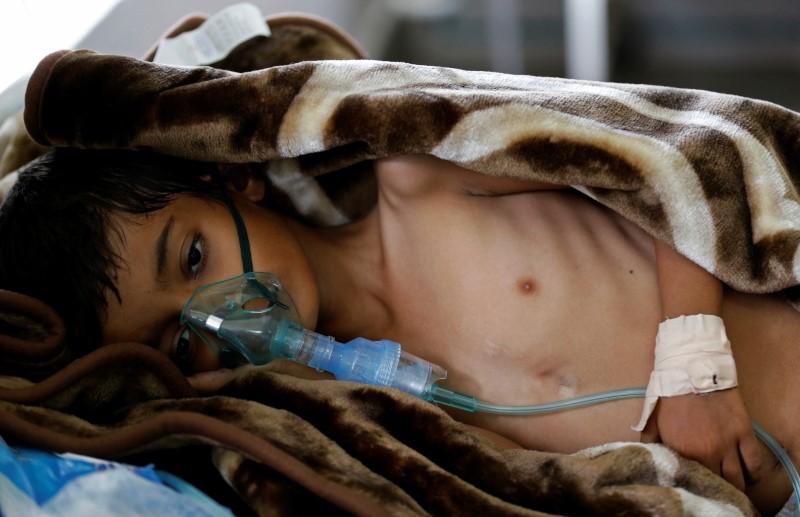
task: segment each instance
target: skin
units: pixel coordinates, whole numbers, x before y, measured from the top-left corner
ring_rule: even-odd
[[[237,174],[231,192],[248,228],[255,271],[275,272],[294,301],[303,325],[343,340],[358,336],[395,339],[408,351],[448,368],[447,386],[493,401],[510,404],[535,403],[616,388],[645,385],[652,365],[655,334],[659,321],[682,314],[718,314],[724,318],[737,363],[740,388],[707,394],[662,398],[642,435],[629,430],[641,411],[641,401],[631,400],[542,417],[502,417],[463,414],[453,410],[451,414],[497,445],[568,452],[610,441],[661,441],[710,468],[747,493],[763,513],[777,510],[790,494],[788,482],[779,465],[753,435],[749,423],[754,417],[784,444],[797,463],[794,420],[785,393],[800,393],[800,385],[771,383],[772,378],[791,379],[800,359],[788,342],[800,329],[800,317],[778,300],[727,291],[713,277],[678,254],[582,196],[556,186],[504,178],[483,177],[430,157],[412,156],[378,161],[379,201],[374,211],[361,221],[334,228],[312,229],[257,206],[265,187],[258,179]],[[201,372],[190,379],[199,390],[214,390],[232,377],[198,338],[183,332],[177,321],[182,307],[197,287],[243,273],[234,223],[225,205],[181,196],[164,209],[140,218],[117,216],[122,230],[118,250],[128,265],[117,276],[122,303],[110,298],[104,329],[104,342],[142,341],[160,349],[188,371]],[[166,226],[170,228],[163,276],[157,276],[156,245]],[[580,313],[582,325],[570,324]]]

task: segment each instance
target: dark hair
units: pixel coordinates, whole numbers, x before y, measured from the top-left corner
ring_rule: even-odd
[[[116,286],[117,271],[124,263],[113,247],[120,232],[111,214],[146,214],[163,208],[179,194],[222,200],[225,192],[218,182],[204,180],[204,176],[216,177],[216,167],[211,163],[189,161],[145,151],[112,151],[59,149],[50,152],[21,169],[16,183],[0,208],[0,288],[20,292],[37,298],[48,304],[60,314],[66,324],[66,344],[73,356],[82,355],[101,344],[101,329],[109,296],[121,297]]]

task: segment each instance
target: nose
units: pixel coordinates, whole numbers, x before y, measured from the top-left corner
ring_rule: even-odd
[[[155,344],[159,349],[166,350],[171,346],[174,339],[180,328],[180,319],[183,308],[196,290],[192,286],[187,286],[155,293],[145,303],[149,305],[147,312],[151,312],[151,319],[150,324],[161,330]]]
[[[187,303],[196,292],[196,287],[192,286],[186,286],[176,291],[172,304],[176,313],[179,318],[181,312]]]
[[[185,332],[187,328],[180,323],[182,310],[195,293],[195,289],[191,287],[177,289],[160,300],[166,320],[162,327],[162,333],[158,347],[173,359],[186,374],[213,370],[220,368],[220,350],[210,345],[202,338],[193,331]]]

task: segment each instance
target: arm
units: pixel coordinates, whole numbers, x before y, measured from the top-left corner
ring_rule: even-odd
[[[673,250],[669,245],[655,239],[655,249],[659,287],[662,307],[662,319],[674,318],[681,315],[700,314],[707,314],[721,316],[723,287],[721,282],[703,269]]]
[[[685,456],[697,460],[742,490],[745,486],[745,479],[754,480],[760,476],[763,452],[752,430],[750,419],[738,388],[733,388],[704,394],[692,394],[661,398],[651,419],[642,434],[643,441],[662,441]],[[710,274],[656,239],[655,247],[663,320],[684,315],[702,314],[722,316],[723,284]]]

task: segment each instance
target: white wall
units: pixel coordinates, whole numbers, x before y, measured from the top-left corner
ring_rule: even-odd
[[[78,43],[78,47],[92,49],[102,52],[141,57],[172,24],[189,13],[201,13],[212,14],[221,9],[236,2],[236,0],[123,0],[105,17],[106,18]],[[353,32],[363,0],[246,0],[251,4],[256,5],[264,15],[287,11],[301,11],[313,13],[326,18],[341,26],[346,30]]]
[[[43,57],[53,51],[70,48],[88,48],[99,52],[141,57],[170,26],[189,13],[213,14],[238,0],[80,0],[76,2],[65,0],[0,0],[0,121],[22,108],[23,98],[28,76]],[[366,0],[245,0],[259,7],[263,15],[289,11],[309,12],[331,20],[359,38],[358,23],[362,17]]]

